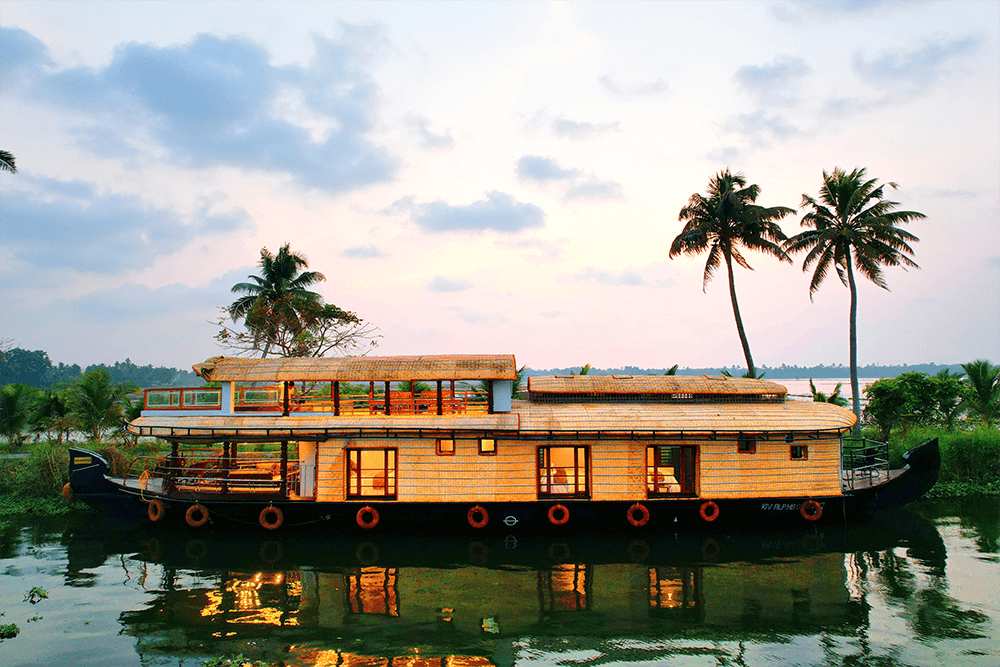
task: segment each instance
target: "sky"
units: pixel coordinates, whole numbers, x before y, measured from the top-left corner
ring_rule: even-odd
[[[220,309],[236,299],[229,288],[256,272],[261,250],[288,244],[327,278],[316,291],[379,329],[377,355],[508,353],[530,367],[706,367],[744,364],[724,271],[702,289],[705,256],[668,258],[680,209],[722,169],[741,172],[762,190],[757,203],[798,210],[780,223],[787,235],[800,232],[802,194],[817,196],[824,170],[866,168],[869,177],[899,185],[887,197],[928,217],[905,226],[921,240],[914,247],[918,269],[886,268],[887,290],[859,283],[859,364],[960,363],[1000,353],[1000,3],[855,0],[800,2],[446,2],[3,2],[0,20],[0,147],[16,156],[18,173],[0,172],[0,337],[28,349],[45,349],[54,363],[109,363],[119,360],[184,368],[224,352],[214,341]],[[737,267],[734,284],[756,365],[848,364],[849,292],[832,273],[811,300],[800,255],[790,264],[749,252],[750,271]]]

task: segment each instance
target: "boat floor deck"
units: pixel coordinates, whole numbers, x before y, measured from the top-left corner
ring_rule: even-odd
[[[857,474],[852,471],[844,471],[842,479],[843,491],[854,491],[866,489],[886,483],[897,478],[905,471],[901,469],[893,469],[895,470],[867,471]]]
[[[276,499],[280,497],[280,483],[276,482],[254,486],[247,486],[232,482],[228,483],[228,489],[224,491],[221,485],[208,483],[185,483],[181,479],[174,487],[174,491],[191,498],[204,497],[221,497],[232,498],[247,497],[251,498],[264,496],[270,499]],[[139,492],[147,492],[153,495],[172,495],[164,493],[163,478],[153,478],[146,480],[141,480],[137,478],[109,478],[115,483],[125,488]],[[286,500],[293,501],[309,501],[316,499],[311,496],[300,496],[293,490],[289,490]]]

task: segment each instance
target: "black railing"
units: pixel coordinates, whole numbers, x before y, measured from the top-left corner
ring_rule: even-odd
[[[844,442],[843,459],[843,471],[845,488],[852,490],[859,485],[869,486],[880,480],[886,480],[888,476],[889,465],[888,454],[888,444],[863,438],[845,438]]]

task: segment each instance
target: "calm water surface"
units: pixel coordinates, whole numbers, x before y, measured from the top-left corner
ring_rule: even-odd
[[[21,634],[0,644],[0,665],[201,665],[207,658],[238,653],[273,664],[441,667],[489,665],[913,665],[1000,665],[1000,500],[923,504],[877,517],[866,525],[768,533],[682,535],[641,533],[536,537],[502,534],[478,539],[363,536],[351,539],[331,537],[328,525],[306,532],[269,535],[255,527],[244,532],[117,526],[92,516],[46,521],[7,517],[0,529],[0,622],[18,624]],[[49,595],[34,605],[24,599],[34,586]]]

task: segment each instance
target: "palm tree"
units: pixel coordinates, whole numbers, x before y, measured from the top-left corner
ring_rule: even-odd
[[[811,208],[801,221],[801,226],[812,228],[786,240],[785,250],[790,253],[808,250],[803,265],[803,272],[815,265],[809,290],[811,300],[831,268],[835,268],[842,283],[850,289],[851,297],[849,332],[850,342],[850,364],[853,410],[859,418],[854,430],[856,437],[860,432],[860,410],[857,368],[857,290],[855,280],[855,269],[878,286],[888,290],[883,274],[882,266],[920,267],[910,258],[914,250],[908,245],[920,239],[897,226],[926,216],[920,212],[894,210],[900,203],[884,199],[884,185],[878,185],[876,179],[867,179],[865,168],[857,168],[850,173],[836,167],[832,173],[823,172],[823,181],[818,200],[804,193],[801,206]],[[895,189],[897,184],[890,182],[889,186]]]
[[[120,427],[126,407],[132,406],[127,395],[138,390],[138,386],[129,382],[113,384],[110,373],[101,367],[82,374],[77,384],[73,386],[70,401],[74,415],[82,431],[89,434],[91,439],[99,440],[106,431]]]
[[[832,394],[828,396],[823,392],[817,390],[811,377],[809,383],[811,393],[814,402],[821,402],[830,403],[842,407],[847,407],[848,403],[841,395],[842,383],[837,383]]]
[[[680,254],[695,255],[708,251],[703,280],[703,293],[723,259],[726,264],[733,310],[750,377],[756,377],[756,371],[737,302],[732,264],[734,260],[742,267],[752,270],[740,251],[741,246],[771,255],[783,261],[792,262],[778,242],[787,238],[775,221],[795,212],[792,208],[780,207],[765,208],[754,204],[761,191],[757,184],[747,186],[743,173],[732,174],[728,169],[710,179],[707,197],[694,193],[679,214],[679,220],[686,223],[681,233],[674,239],[669,252],[670,259]]]
[[[273,341],[278,333],[275,327],[292,324],[298,320],[298,312],[303,305],[322,305],[322,296],[305,289],[326,279],[321,273],[313,271],[299,272],[309,265],[304,255],[291,251],[287,242],[275,255],[263,247],[260,260],[261,274],[247,276],[252,282],[238,283],[232,287],[231,292],[244,295],[229,306],[228,311],[234,322],[243,318],[247,326],[263,346],[262,358],[266,357]]]
[[[9,152],[4,150],[0,150],[0,171],[9,171],[13,173],[16,173],[15,157]]]
[[[992,425],[994,421],[1000,418],[1000,366],[993,366],[989,360],[981,359],[962,365],[969,379],[969,387],[966,399],[973,413],[978,414],[987,425]]]
[[[664,375],[668,376],[672,376],[676,375],[679,368],[679,364],[674,364],[674,365],[665,371]]]

